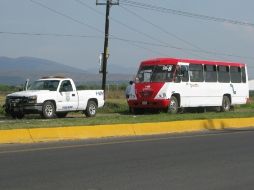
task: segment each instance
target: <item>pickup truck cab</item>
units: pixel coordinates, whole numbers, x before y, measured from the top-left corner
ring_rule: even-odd
[[[5,112],[10,115],[14,118],[23,118],[25,114],[29,114],[36,113],[41,114],[44,118],[48,119],[57,117],[62,118],[66,116],[68,112],[81,111],[88,117],[92,117],[96,115],[97,108],[104,106],[104,94],[103,90],[77,90],[75,84],[71,78],[59,77],[44,77],[32,83],[26,91],[22,91],[13,93],[6,96],[5,108]]]

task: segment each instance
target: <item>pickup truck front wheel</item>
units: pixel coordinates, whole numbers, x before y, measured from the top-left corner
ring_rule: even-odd
[[[42,116],[46,119],[51,119],[56,117],[55,108],[55,107],[54,103],[50,101],[46,101],[43,105],[42,110]]]
[[[97,108],[97,104],[93,101],[92,100],[88,102],[86,110],[85,109],[84,114],[88,117],[94,117],[96,114]]]

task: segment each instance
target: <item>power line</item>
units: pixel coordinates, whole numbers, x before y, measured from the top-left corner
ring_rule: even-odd
[[[111,35],[111,38],[116,40],[123,41],[127,42],[136,47],[137,47],[137,43],[145,45],[148,45],[160,47],[165,47],[182,51],[195,52],[209,54],[216,55],[220,55],[230,57],[235,57],[247,59],[254,59],[254,57],[244,56],[239,55],[222,53],[218,52],[214,52],[202,50],[190,49],[174,46],[172,46],[168,44],[154,44],[147,42],[137,41],[120,38],[115,37]],[[45,5],[34,0],[29,0],[32,2],[39,5],[40,6],[66,18],[73,21],[77,23],[88,27],[100,33],[105,33],[97,28],[87,24],[70,16],[60,12]],[[19,33],[9,32],[9,34],[16,35],[34,35],[32,36],[39,35],[45,35],[43,36],[49,35],[53,35],[51,34],[36,34],[28,33],[30,34],[23,33]],[[148,49],[146,48],[139,45],[139,47],[143,49]],[[6,32],[2,32],[1,34],[8,33]],[[152,50],[148,50],[154,52],[156,52]],[[124,0],[122,1],[126,1],[128,0]],[[76,35],[71,35],[74,36]]]
[[[111,39],[119,40],[122,41],[132,43],[132,45],[142,49],[149,50],[147,51],[152,52],[152,50],[145,47],[143,47],[139,45],[137,45],[137,43],[147,45],[151,45],[161,47],[169,47],[175,49],[177,48],[168,44],[156,38],[155,37],[143,32],[136,29],[137,28],[131,27],[131,26],[124,23],[114,18],[110,17],[109,17],[112,21],[123,26],[128,29],[148,38],[160,43],[163,43],[164,45],[156,43],[157,44],[147,42],[137,41],[124,39],[116,37],[112,36],[114,35],[110,35],[111,37]],[[74,0],[81,5],[86,7],[87,8],[91,10],[97,14],[101,15],[105,15],[104,14],[100,12],[96,9],[84,2],[85,1],[79,0]],[[164,55],[166,54],[162,53],[164,54],[160,53],[160,54]],[[169,35],[171,34],[169,33],[168,33]]]
[[[69,34],[65,34],[49,33],[38,33],[22,32],[6,32],[0,31],[0,34],[16,35],[32,36],[39,36],[54,37],[71,37],[86,38],[103,38],[103,36],[86,35],[79,35]]]
[[[184,39],[183,39],[176,35],[170,32],[158,25],[153,23],[147,19],[141,16],[135,12],[130,10],[131,9],[127,9],[127,8],[120,5],[121,8],[127,12],[135,16],[141,20],[151,25],[155,28],[168,35],[173,37],[178,40],[188,45],[197,49],[201,49],[201,48],[194,44]]]
[[[225,56],[230,57],[234,57],[248,59],[254,60],[254,57],[238,55],[234,54],[229,54],[225,53],[208,51],[202,50],[190,49],[174,46],[170,46],[163,44],[146,42],[144,41],[133,40],[117,37],[109,37],[110,39],[120,41],[131,44],[132,45],[136,47],[138,47],[142,49],[149,50],[149,51],[154,53],[158,53],[162,55],[167,55],[165,54],[139,45],[144,45],[154,47],[161,47],[174,49],[182,51],[186,51],[191,52],[201,53],[208,54]],[[61,37],[71,37],[90,38],[103,38],[103,36],[96,36],[80,35],[66,34],[46,33],[38,33],[18,32],[6,32],[0,31],[0,34],[15,35],[35,36],[42,36]]]
[[[93,38],[102,39],[105,37],[101,36],[97,36],[81,35],[65,34],[47,33],[37,33],[19,32],[6,32],[0,31],[0,35],[13,35],[34,36],[39,37],[37,36],[52,37],[69,37],[88,38]],[[124,42],[129,44],[140,49],[144,50],[164,56],[169,56],[165,54],[155,50],[140,45],[143,45],[155,47],[167,47],[167,46],[159,44],[152,43],[143,41],[138,41],[121,38],[115,37],[108,37],[112,40],[114,40]]]
[[[165,47],[182,51],[186,51],[194,53],[203,53],[209,55],[215,55],[220,56],[233,57],[249,59],[254,59],[254,57],[252,57],[237,55],[225,53],[216,52],[205,50],[197,46],[192,43],[177,36],[171,33],[159,26],[151,22],[132,11],[129,10],[124,7],[120,6],[121,7],[132,14],[135,15],[145,22],[146,22],[152,25],[161,31],[162,31],[167,34],[173,36],[179,40],[195,48],[196,49],[191,49],[174,46],[157,39],[150,35],[140,31],[126,24],[125,24],[118,20],[111,17],[110,18],[115,22],[129,29],[149,38],[150,39],[152,39],[157,42],[156,44],[148,43],[150,42],[145,42],[130,40],[120,38],[112,36],[111,34],[111,39],[114,39],[131,43],[136,43],[134,44],[140,43],[146,45],[150,45],[160,47]],[[74,0],[80,4],[101,15],[103,14],[87,4],[80,0]],[[146,49],[143,46],[142,49]],[[125,1],[127,0],[123,0],[121,1]],[[138,2],[133,2],[136,3]]]
[[[102,36],[98,36],[86,35],[82,35],[66,34],[48,33],[38,33],[20,32],[12,32],[0,31],[0,36],[1,34],[12,35],[16,35],[33,36],[37,36],[54,37],[69,37],[86,38],[96,38],[100,39],[105,37]],[[136,44],[141,44],[156,47],[169,47],[169,46],[161,44],[156,43],[152,43],[144,41],[133,40],[117,37],[113,36],[115,37],[109,37],[110,39],[120,41]]]
[[[66,37],[73,37],[92,38],[102,38],[104,37],[94,36],[79,35],[67,34],[63,34],[45,33],[35,33],[17,32],[0,32],[0,34],[6,34],[19,35],[38,36],[47,36]],[[103,33],[103,31],[98,29],[95,27],[91,25],[85,23],[70,16],[58,11],[43,4],[39,2],[33,0],[29,0],[32,2],[42,7],[47,9],[52,12],[62,16],[79,24],[84,25],[98,32]],[[161,46],[163,45],[157,44],[153,44],[148,42],[134,41],[129,40],[112,36],[113,35],[109,35],[113,37],[110,38],[112,39],[128,42],[135,43],[139,43],[149,45],[157,46]],[[100,12],[90,6],[79,0],[74,0],[77,2],[85,6],[86,6],[99,14],[103,15],[104,14]],[[114,19],[112,19],[116,22],[118,22],[118,23],[128,27],[128,26]],[[148,35],[149,38],[152,38],[152,36]],[[142,34],[146,35],[143,33],[142,33]],[[139,32],[138,30],[137,32]],[[165,45],[164,47],[166,47]],[[144,47],[143,49],[145,49]]]
[[[186,40],[185,40],[170,32],[169,32],[165,29],[156,24],[153,23],[147,19],[146,19],[135,12],[128,9],[125,7],[121,6],[119,6],[127,12],[130,13],[130,14],[135,16],[144,22],[145,22],[151,25],[158,30],[178,40],[190,46],[196,48],[194,49],[202,50],[201,48]],[[200,55],[196,55],[194,56],[198,56]]]
[[[72,21],[87,27],[95,31],[100,33],[104,33],[103,31],[91,25],[76,19],[68,15],[56,10],[45,5],[41,3],[34,0],[30,0],[31,2],[36,4],[54,13],[64,17]]]
[[[164,42],[156,38],[155,37],[141,31],[137,30],[137,29],[126,24],[114,18],[110,17],[109,17],[112,21],[123,26],[128,29],[137,33],[143,36],[145,36],[149,39],[151,39],[157,42],[159,42],[166,45],[170,45],[168,44],[167,44]],[[88,8],[94,12],[101,15],[105,15],[104,14],[98,11],[92,7],[80,0],[75,0],[75,1],[84,6]]]
[[[181,11],[179,10],[162,7],[157,6],[155,5],[137,2],[129,0],[122,0],[121,4],[124,5],[133,7],[140,8],[148,10],[155,11],[163,13],[167,13],[181,16],[199,19],[213,21],[217,22],[228,23],[236,25],[247,26],[254,27],[254,23],[246,22],[237,20],[229,19],[218,17],[216,17],[205,15],[194,13],[189,12],[185,11]]]
[[[148,38],[148,39],[152,39],[153,41],[157,42],[156,46],[160,46],[169,47],[175,49],[179,49],[174,46],[170,45],[169,43],[165,43],[164,41],[158,39],[153,36],[138,30],[135,27],[131,27],[131,26],[124,23],[114,18],[110,17],[109,17],[112,21],[123,26],[128,29],[137,33]],[[85,3],[81,0],[74,0],[78,3],[82,5],[96,13],[100,15],[102,15],[104,14],[100,12],[86,3]],[[137,44],[135,43],[138,41],[128,40],[124,39],[124,41],[133,43]],[[140,42],[147,45],[148,43],[149,45],[152,43],[144,42]],[[158,45],[158,43],[163,44],[165,45]],[[114,37],[115,36],[111,35],[112,38],[114,38]],[[143,47],[142,49],[147,49]],[[170,35],[169,31],[168,34],[169,35]],[[200,55],[196,55],[194,56],[198,56]],[[115,38],[117,39],[119,39],[120,38]],[[176,35],[175,38],[177,38]],[[161,30],[163,30],[162,28]],[[178,39],[180,39],[179,37]],[[183,39],[182,41],[184,41]],[[134,45],[136,46],[138,45]],[[200,49],[199,47],[198,49]]]

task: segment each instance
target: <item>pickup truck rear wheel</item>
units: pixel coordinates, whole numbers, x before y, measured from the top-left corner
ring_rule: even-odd
[[[55,108],[55,107],[54,103],[50,101],[46,101],[43,105],[42,110],[42,116],[46,119],[51,119],[56,117]]]
[[[94,117],[96,114],[97,109],[97,105],[94,101],[90,100],[91,101],[88,101],[87,107],[85,111],[84,110],[84,114],[88,117]]]

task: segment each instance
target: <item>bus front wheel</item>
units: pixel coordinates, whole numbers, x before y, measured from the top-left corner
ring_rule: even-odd
[[[178,106],[179,108],[178,103],[178,99],[174,96],[172,96],[171,99],[168,109],[168,113],[174,114],[178,113]]]

